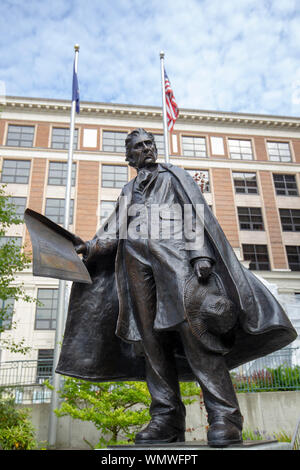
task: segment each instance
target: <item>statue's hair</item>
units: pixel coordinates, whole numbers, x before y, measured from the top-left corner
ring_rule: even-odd
[[[148,132],[144,129],[143,128],[139,128],[132,131],[132,132],[128,134],[125,141],[126,151],[126,162],[127,160],[129,165],[134,167],[136,166],[134,158],[132,158],[131,149],[132,151],[132,142],[133,138],[142,134],[146,134],[153,143],[155,147],[156,151],[157,151],[154,135],[150,132]]]

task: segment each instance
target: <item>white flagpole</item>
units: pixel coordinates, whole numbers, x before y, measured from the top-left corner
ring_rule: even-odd
[[[167,122],[166,103],[165,85],[164,68],[164,52],[162,51],[160,52],[161,72],[162,96],[163,121],[164,132],[164,136],[165,158],[165,162],[169,164],[169,153],[168,132]]]
[[[72,180],[72,173],[73,151],[74,133],[75,121],[76,101],[74,100],[72,101],[71,110],[70,128],[69,145],[68,159],[67,172],[67,178],[66,189],[65,204],[64,223],[64,227],[67,231],[69,227],[70,211],[71,194]],[[75,51],[75,60],[74,64],[75,74],[77,74],[78,60],[79,49],[79,45],[76,44],[74,47]]]
[[[55,373],[60,353],[61,344],[63,337],[65,323],[67,300],[69,291],[66,280],[59,280],[58,310],[57,313],[53,367],[52,384],[54,388],[52,392],[49,423],[48,436],[48,443],[50,447],[55,446],[57,433],[57,422],[58,418],[53,411],[59,406],[59,396],[58,392],[61,382],[61,376]],[[72,98],[71,110],[69,143],[67,169],[67,173],[65,199],[64,220],[63,226],[67,231],[69,228],[70,212],[72,177],[73,150],[75,119],[76,101]],[[74,66],[76,75],[77,71],[79,49],[79,45],[74,45],[75,55]]]

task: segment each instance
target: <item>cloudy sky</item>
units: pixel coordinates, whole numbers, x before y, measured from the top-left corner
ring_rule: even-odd
[[[0,83],[8,96],[36,97],[70,99],[74,53],[74,44],[79,42],[80,48],[78,71],[81,100],[161,106],[160,66],[159,51],[165,50],[165,65],[179,108],[184,108],[296,116],[300,116],[300,0],[13,0],[0,0]]]

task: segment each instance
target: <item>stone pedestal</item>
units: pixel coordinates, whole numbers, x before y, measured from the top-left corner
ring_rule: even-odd
[[[206,441],[194,441],[178,443],[164,444],[155,444],[150,446],[146,446],[141,444],[137,445],[123,445],[109,446],[106,450],[121,451],[150,451],[154,453],[157,451],[166,451],[169,453],[175,452],[190,453],[191,451],[196,452],[201,452],[207,450],[211,451],[216,450],[218,451],[227,450],[231,451],[236,450],[240,451],[245,450],[291,450],[291,444],[289,443],[275,441],[253,441],[247,440],[240,444],[223,447],[209,447]]]

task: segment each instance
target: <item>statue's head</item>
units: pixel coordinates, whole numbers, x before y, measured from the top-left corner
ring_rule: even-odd
[[[146,167],[152,165],[156,162],[157,156],[157,148],[155,142],[154,136],[152,133],[148,132],[141,128],[139,128],[129,133],[125,141],[126,151],[126,161],[128,161],[129,165],[137,168],[141,168]]]

